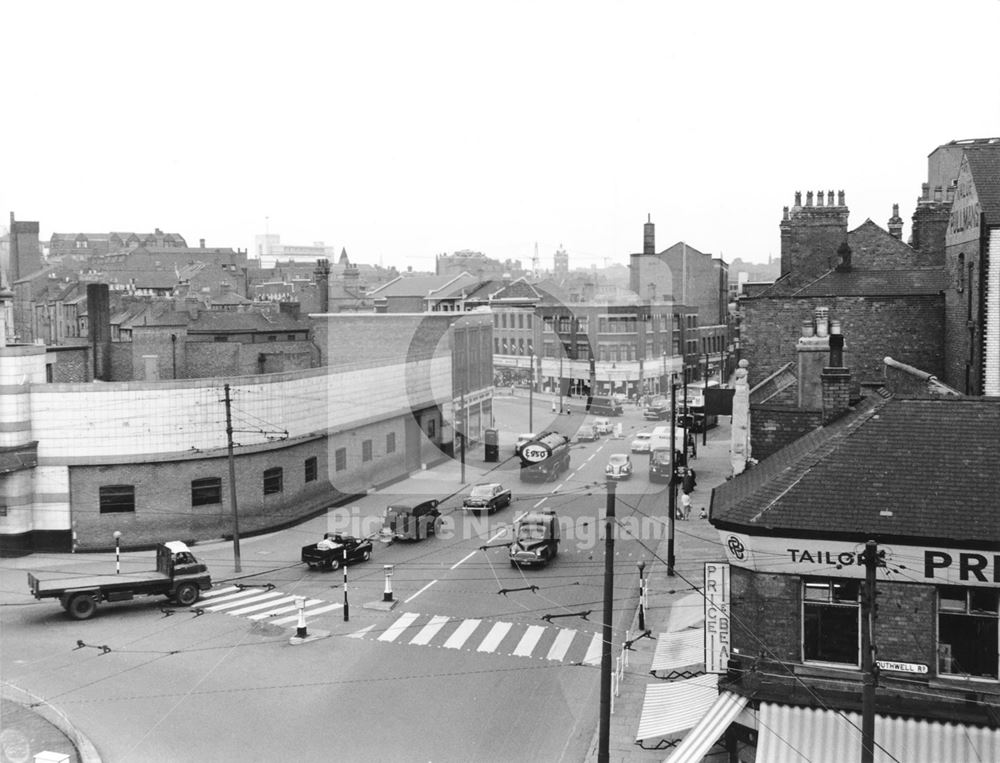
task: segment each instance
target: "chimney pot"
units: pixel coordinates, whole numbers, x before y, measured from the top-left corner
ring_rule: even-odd
[[[845,202],[845,192],[841,189],[838,193],[838,206],[842,207],[846,205]]]
[[[807,191],[806,198],[806,207],[813,207],[813,191]]]
[[[795,195],[795,199],[794,206],[796,207],[800,207],[801,205],[801,192],[796,190]]]

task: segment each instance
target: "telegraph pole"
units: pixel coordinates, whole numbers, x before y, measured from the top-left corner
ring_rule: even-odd
[[[674,546],[675,534],[676,490],[676,473],[677,469],[676,458],[676,386],[675,379],[671,375],[670,384],[671,388],[670,429],[670,474],[668,486],[668,535],[667,572],[668,576],[674,576],[675,552]]]
[[[703,443],[702,441],[703,446],[707,444],[707,408],[708,410],[707,401],[708,383],[710,364],[710,355],[707,351],[705,354],[705,371],[703,395]]]
[[[599,745],[598,752],[598,763],[609,763],[610,718],[611,714],[612,632],[612,610],[614,598],[613,582],[614,570],[614,539],[616,482],[612,479],[606,479],[607,494],[605,528],[605,561],[604,586],[602,652],[601,661]]]
[[[876,569],[878,565],[877,541],[870,540],[865,544],[864,561],[866,572],[864,592],[862,598],[862,628],[861,639],[863,686],[862,701],[862,740],[861,763],[873,763],[875,744],[874,740],[876,685],[875,664],[874,656],[875,650],[873,635],[875,601],[876,597]]]
[[[530,366],[529,397],[529,423],[528,432],[534,432],[533,423],[533,395],[535,380],[535,372],[534,355],[532,350],[529,356]]]
[[[460,481],[464,484],[465,480],[465,459],[466,437],[466,419],[464,397],[464,390],[460,394],[460,416],[457,421],[461,430],[459,434],[460,440],[460,451],[461,473]]]
[[[224,397],[226,420],[227,452],[230,502],[232,518],[234,559],[234,572],[241,572],[241,563],[239,539],[238,516],[234,457],[233,446],[233,432],[231,414],[230,386],[227,382],[224,386]]]

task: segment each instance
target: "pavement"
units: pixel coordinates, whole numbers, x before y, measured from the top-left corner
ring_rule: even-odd
[[[697,457],[690,462],[697,475],[697,487],[693,493],[690,519],[675,521],[675,575],[667,576],[667,540],[665,536],[647,562],[644,574],[648,582],[645,624],[653,637],[637,639],[628,653],[628,662],[613,702],[609,739],[610,761],[663,761],[670,749],[645,749],[636,744],[635,734],[638,727],[646,685],[661,682],[649,673],[658,633],[664,630],[673,605],[680,599],[703,585],[703,564],[707,561],[724,561],[725,555],[716,531],[699,515],[702,508],[707,512],[712,490],[730,475],[728,417],[720,417],[720,425],[709,431],[706,445],[698,435]],[[0,760],[31,760],[42,751],[67,755],[69,763],[100,763],[101,758],[95,746],[58,709],[37,698],[28,696],[12,685],[0,681]],[[451,458],[423,473],[412,474],[410,480],[430,479],[438,483],[452,479],[469,484],[497,467],[483,462],[481,442],[467,452],[467,468]],[[583,421],[581,402],[574,398],[564,399],[564,406],[573,412],[569,415],[553,414],[552,395],[534,394],[535,429],[561,431],[572,436]],[[501,457],[509,455],[518,431],[527,431],[526,410],[513,413],[512,407],[495,405],[497,425],[501,430]],[[624,424],[626,437],[641,428],[647,429],[655,424],[643,421],[639,410],[627,405],[624,417],[613,420]],[[599,733],[596,729],[585,761],[596,761],[598,757]],[[629,625],[629,639],[639,634],[637,609]],[[619,655],[625,633],[615,629],[615,656]],[[721,754],[704,758],[705,763],[722,763],[727,757]],[[527,397],[526,391],[518,390],[519,396]],[[660,740],[649,740],[649,748]]]

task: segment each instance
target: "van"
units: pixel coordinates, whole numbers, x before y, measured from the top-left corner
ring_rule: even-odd
[[[623,408],[620,402],[611,397],[603,396],[596,396],[590,399],[589,407],[589,411],[592,415],[605,416],[619,416],[623,415]]]

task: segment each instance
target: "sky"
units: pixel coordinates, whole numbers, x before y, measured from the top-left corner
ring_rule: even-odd
[[[4,4],[0,70],[4,93],[0,135],[0,215],[38,221],[44,241],[54,232],[165,231],[181,233],[188,242],[253,250],[255,234],[278,233],[283,244],[327,243],[357,262],[433,271],[435,255],[468,249],[530,265],[537,245],[541,268],[551,268],[555,249],[565,247],[572,268],[628,263],[628,253],[640,251],[647,214],[656,225],[657,251],[681,241],[727,260],[765,261],[779,255],[778,221],[797,190],[845,190],[852,229],[869,218],[884,227],[896,202],[908,227],[932,149],[953,139],[1000,136],[999,0],[790,2],[451,2],[304,2],[44,3],[16,0]]]

